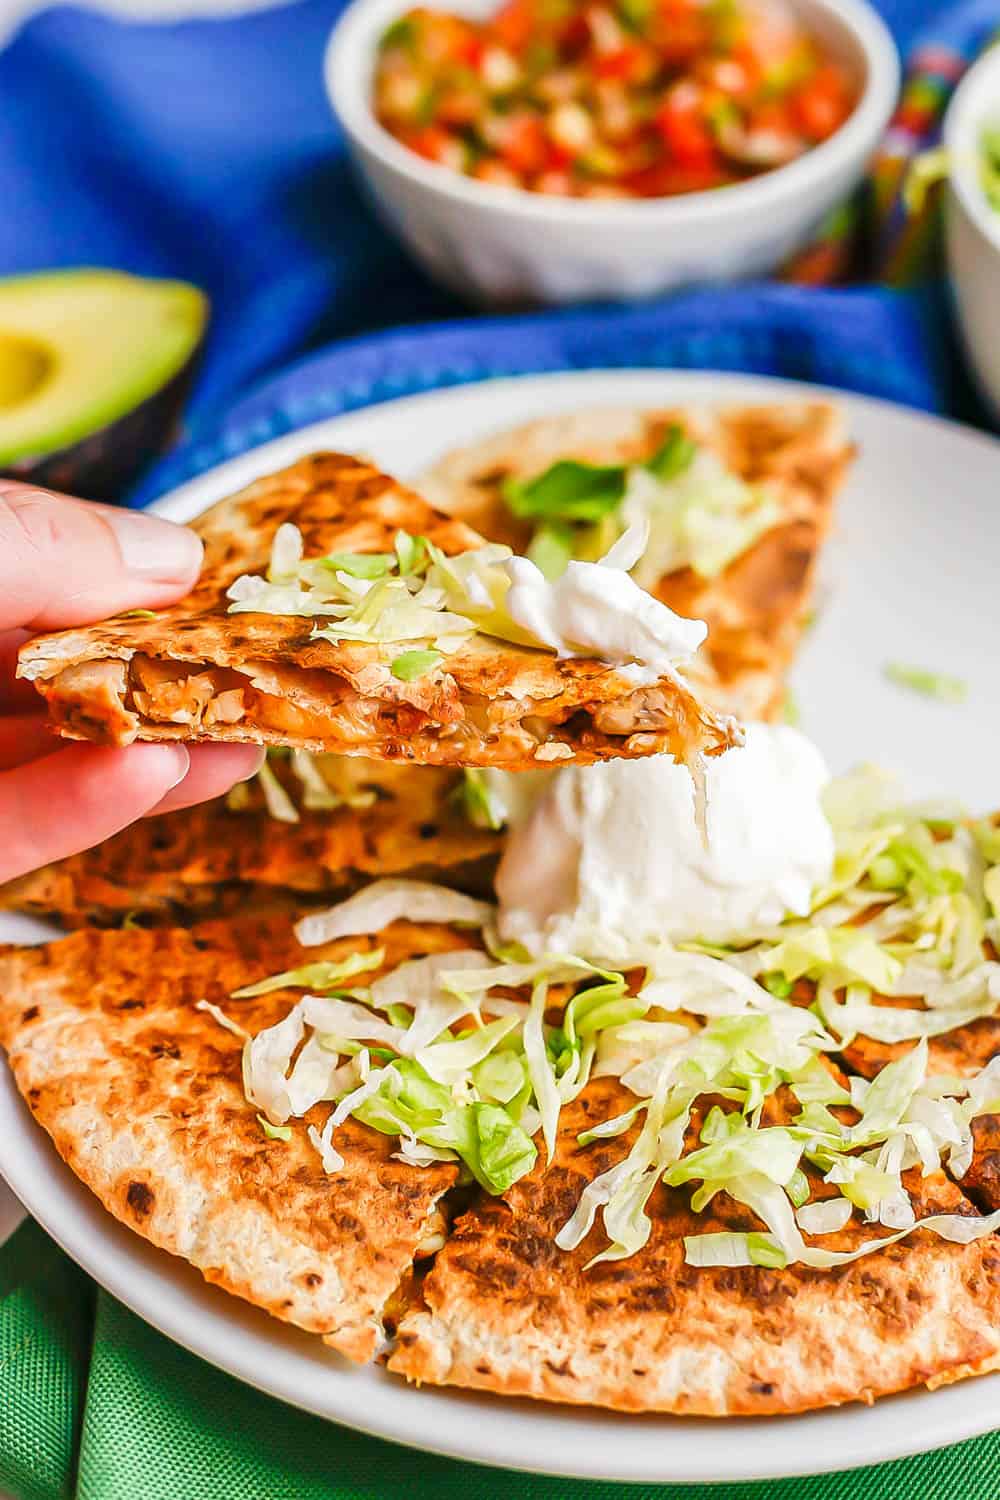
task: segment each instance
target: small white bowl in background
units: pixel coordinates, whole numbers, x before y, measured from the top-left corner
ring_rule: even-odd
[[[414,0],[354,0],[335,28],[326,53],[325,74],[331,104],[344,129],[355,163],[381,215],[433,277],[475,302],[494,306],[651,296],[686,284],[737,280],[766,274],[807,244],[826,213],[856,185],[895,108],[900,70],[894,43],[883,22],[865,0],[791,0],[805,25],[848,69],[860,93],[853,114],[832,137],[791,163],[734,186],[658,199],[628,200],[565,199],[483,183],[425,160],[401,144],[376,121],[370,101],[378,38]],[[440,0],[441,5],[464,15],[485,17],[499,0]]]
[[[1000,46],[988,50],[970,69],[955,92],[945,118],[943,139],[950,163],[945,212],[948,262],[961,333],[977,382],[996,416],[1000,419],[1000,216],[989,204],[979,182],[979,140],[982,129],[991,123],[1000,124]]]

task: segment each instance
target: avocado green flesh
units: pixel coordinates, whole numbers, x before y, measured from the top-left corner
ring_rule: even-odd
[[[149,280],[114,271],[76,270],[0,280],[0,464],[44,456],[67,447],[113,423],[155,394],[185,367],[201,341],[207,317],[207,300],[197,288],[182,282]]]

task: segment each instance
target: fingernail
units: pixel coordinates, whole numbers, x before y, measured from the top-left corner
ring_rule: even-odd
[[[189,751],[185,746],[176,744],[161,744],[156,747],[161,752],[169,752],[176,762],[176,772],[165,791],[170,791],[181,783],[185,778],[190,770],[191,760]]]
[[[124,567],[132,574],[153,581],[166,583],[181,582],[193,578],[200,566],[203,551],[200,539],[187,528],[140,512],[124,509],[104,512],[104,519],[114,534]]]
[[[248,781],[258,774],[266,759],[266,750],[262,745],[259,750],[259,755],[254,765],[238,779],[241,781]],[[253,748],[248,745],[247,749]]]

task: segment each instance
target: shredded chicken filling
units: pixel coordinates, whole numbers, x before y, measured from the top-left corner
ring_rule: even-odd
[[[135,738],[143,723],[197,730],[244,723],[281,739],[358,748],[393,737],[399,740],[459,738],[469,746],[490,746],[506,758],[558,759],[568,751],[553,733],[574,717],[584,730],[617,737],[667,730],[677,712],[659,685],[639,689],[620,702],[579,706],[565,705],[546,718],[543,703],[506,697],[462,703],[460,719],[442,724],[411,703],[366,697],[333,672],[250,664],[242,671],[213,665],[174,663],[136,654],[129,663],[112,660],[65,669],[47,689],[56,714],[65,724],[93,725],[95,700],[101,725],[119,741]],[[95,678],[99,678],[100,692],[95,695]]]

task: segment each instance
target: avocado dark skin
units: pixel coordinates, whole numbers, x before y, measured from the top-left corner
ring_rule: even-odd
[[[111,503],[118,502],[147,465],[170,446],[178,433],[182,410],[200,358],[200,347],[185,366],[160,390],[114,422],[67,447],[40,457],[0,466],[0,476],[60,491],[81,498]]]
[[[91,499],[118,501],[140,470],[172,440],[203,344],[209,311],[206,296],[189,282],[150,278],[112,269],[81,266],[0,279],[0,474]]]

